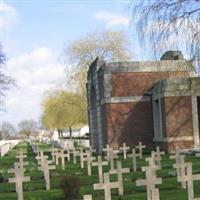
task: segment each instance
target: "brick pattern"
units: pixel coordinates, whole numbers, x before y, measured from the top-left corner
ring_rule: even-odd
[[[127,73],[116,73],[112,74],[111,83],[112,87],[111,96],[141,96],[147,91],[151,89],[158,80],[165,79],[171,77],[188,77],[188,72],[131,72]]]
[[[179,149],[186,149],[193,148],[194,146],[194,142],[192,141],[186,141],[182,140],[184,141],[168,142],[162,143],[158,142],[160,143],[154,143],[154,146],[159,146],[161,150],[164,150],[170,153],[170,152],[174,151],[176,147]]]
[[[141,140],[144,144],[148,146],[152,146],[153,132],[153,124],[152,109],[151,102],[136,102],[134,103],[127,103],[107,104],[106,107],[106,112],[107,122],[103,125],[106,125],[107,132],[108,142],[113,148],[117,148],[122,145],[124,141],[127,145],[134,146]]]
[[[165,112],[163,116],[164,118],[165,128],[164,132],[167,137],[186,136],[193,136],[193,125],[192,112],[191,97],[185,97],[182,96],[178,97],[166,97],[164,100],[165,108]]]

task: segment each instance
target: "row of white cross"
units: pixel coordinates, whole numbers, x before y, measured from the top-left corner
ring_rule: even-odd
[[[38,146],[31,143],[33,151],[37,154],[36,158],[39,166],[38,169],[44,173],[44,177],[46,184],[46,189],[49,190],[50,188],[50,170],[55,169],[55,165],[51,165],[54,161],[57,166],[59,164],[59,160],[61,160],[61,164],[63,169],[65,169],[65,160],[70,161],[71,155],[72,155],[74,164],[78,163],[77,162],[77,156],[81,157],[80,158],[80,162],[81,168],[84,168],[84,163],[87,162],[87,172],[89,176],[92,174],[92,166],[97,166],[98,168],[99,183],[93,185],[94,190],[104,190],[104,200],[111,200],[111,190],[117,187],[119,195],[123,195],[123,174],[130,172],[129,168],[123,168],[121,161],[117,161],[117,165],[115,169],[114,159],[118,159],[118,155],[119,151],[114,150],[107,145],[105,149],[102,150],[105,152],[105,160],[103,160],[101,155],[98,155],[97,158],[93,156],[94,150],[90,148],[86,150],[82,148],[77,149],[73,148],[72,149],[68,148],[65,150],[52,148],[51,151],[52,157],[52,161],[48,160],[48,156],[41,151]],[[136,186],[146,186],[147,194],[147,200],[159,200],[160,198],[159,189],[155,186],[162,183],[162,178],[157,177],[156,171],[161,169],[161,155],[164,155],[164,152],[160,151],[159,147],[157,147],[156,150],[151,152],[151,157],[144,159],[148,162],[148,166],[144,166],[141,168],[145,175],[146,179],[141,179],[136,181]],[[177,181],[181,183],[182,188],[187,189],[188,193],[188,200],[200,200],[200,198],[195,198],[194,195],[193,181],[200,180],[200,174],[192,175],[192,163],[185,163],[185,155],[181,154],[177,149],[175,154],[170,156],[170,159],[175,159],[176,163],[172,166],[176,169],[177,177]],[[21,149],[17,158],[20,160],[14,164],[14,168],[7,172],[15,174],[15,178],[10,178],[9,182],[16,184],[16,191],[18,195],[18,200],[23,200],[23,190],[22,183],[26,181],[30,181],[30,177],[25,177],[24,174],[25,170],[24,166],[28,165],[28,162],[23,161],[26,157]],[[120,149],[122,151],[124,160],[131,157],[133,161],[133,170],[136,171],[137,170],[136,157],[143,158],[143,149],[146,147],[140,143],[136,148],[139,150],[137,154],[135,149],[132,149],[131,155],[126,153],[131,149],[124,144]],[[110,181],[110,175],[117,174],[117,181],[113,182]],[[103,172],[103,166],[110,165],[110,169],[109,172]],[[84,195],[84,200],[91,200],[93,196],[89,195]]]
[[[157,177],[156,172],[156,171],[161,169],[161,155],[165,155],[163,154],[165,153],[160,151],[159,147],[157,147],[156,150],[151,152],[151,156],[152,157],[144,159],[148,162],[148,166],[142,167],[142,171],[146,173],[145,174],[146,179],[141,179],[136,181],[136,186],[146,186],[147,196],[147,200],[160,200],[160,198],[159,189],[155,187],[157,186],[155,185],[162,184],[162,178]],[[184,158],[185,160],[185,155],[181,154],[180,153],[180,152],[176,150],[175,155],[170,155],[170,159],[176,159],[176,163],[172,166],[176,169],[177,177],[177,181],[181,183],[182,188],[187,189],[188,195],[188,200],[200,200],[200,198],[195,198],[194,195],[194,191],[193,182],[196,180],[200,180],[200,174],[193,174],[192,171],[192,163],[185,163]],[[117,161],[117,168],[113,170],[112,169],[107,173],[102,173],[102,168],[101,170],[101,174],[103,174],[103,179],[100,180],[100,183],[96,184],[95,183],[93,187],[95,191],[100,189],[104,190],[104,199],[109,200],[111,200],[111,189],[115,188],[119,189],[118,190],[119,195],[123,195],[123,181],[122,174],[124,173],[128,173],[130,169],[126,168],[122,168],[121,163],[120,161]],[[110,182],[110,174],[114,174],[112,173],[116,173],[118,177],[118,181],[116,182]],[[84,200],[92,200],[92,195],[84,195]],[[200,156],[200,154],[199,154],[195,156]],[[133,153],[135,153],[134,150]],[[97,159],[100,160],[100,158]],[[102,165],[97,165],[100,166]]]
[[[27,156],[23,154],[23,150],[21,148],[18,156],[17,154],[17,158],[19,159],[19,162],[15,162],[14,164],[14,168],[13,169],[9,169],[8,172],[9,173],[14,173],[15,177],[14,178],[10,178],[8,179],[9,183],[15,183],[17,195],[18,195],[18,200],[23,200],[23,182],[25,182],[30,181],[30,177],[25,177],[24,174],[25,170],[24,166],[28,165],[28,162],[24,162],[24,158],[28,157]]]

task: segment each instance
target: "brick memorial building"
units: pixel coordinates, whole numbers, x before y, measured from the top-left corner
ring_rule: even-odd
[[[130,146],[135,146],[140,141],[148,147],[152,147],[158,144],[162,149],[170,151],[177,145],[180,149],[200,147],[200,78],[194,76],[191,62],[183,59],[181,52],[177,51],[169,51],[162,56],[160,61],[134,62],[113,62],[107,63],[97,58],[91,65],[88,71],[87,89],[88,99],[88,108],[91,146],[100,152],[108,144],[114,148],[118,148],[124,142]]]

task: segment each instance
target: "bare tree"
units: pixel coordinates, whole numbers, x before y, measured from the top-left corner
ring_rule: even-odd
[[[74,41],[68,44],[64,50],[64,55],[71,61],[73,68],[68,70],[67,77],[67,85],[69,88],[69,85],[81,95],[83,100],[83,104],[86,104],[86,83],[87,71],[90,64],[98,57],[106,61],[117,61],[121,60],[126,61],[131,59],[131,43],[128,38],[128,37],[124,32],[110,31],[104,31],[102,32],[96,32],[89,34],[82,38]]]
[[[13,137],[16,132],[16,129],[15,128],[11,123],[7,122],[3,122],[0,128],[0,134],[1,132],[0,139],[6,139],[4,140],[11,139]]]
[[[72,92],[77,93],[78,101],[80,102],[78,106],[82,111],[84,117],[87,113],[87,98],[86,91],[87,71],[90,64],[98,57],[106,61],[126,61],[130,60],[132,56],[131,53],[131,43],[128,38],[128,37],[124,32],[108,31],[104,31],[102,32],[97,32],[91,33],[82,38],[81,38],[70,43],[65,47],[64,52],[64,57],[71,61],[71,66],[67,67],[67,73],[66,82],[67,88],[71,88]]]
[[[151,49],[153,47],[155,54],[164,50],[171,48],[179,48],[185,50],[189,54],[191,59],[196,63],[196,67],[200,65],[200,0],[159,0],[151,1],[141,0],[139,1],[133,1],[132,6],[133,19],[136,19],[137,28],[139,40],[143,47],[149,44]]]
[[[10,89],[11,86],[15,85],[15,80],[10,76],[6,74],[5,69],[6,57],[3,51],[2,46],[0,43],[0,111],[2,111],[3,107],[3,101],[5,94],[6,91]]]
[[[29,138],[30,135],[36,133],[37,131],[37,126],[38,126],[36,121],[32,120],[22,120],[18,125],[19,129],[19,133],[23,136],[26,136],[24,137]]]
[[[65,55],[69,56],[70,60],[71,58],[72,63],[75,63],[77,67],[83,67],[87,68],[96,58],[97,57],[99,57],[107,61],[109,61],[130,60],[131,56],[130,45],[131,47],[130,42],[127,36],[124,32],[105,31],[103,32],[97,32],[89,34],[84,37],[69,44],[65,49]]]

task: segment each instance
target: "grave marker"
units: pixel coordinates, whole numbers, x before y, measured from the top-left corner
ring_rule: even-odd
[[[110,169],[113,170],[114,168],[114,159],[118,159],[119,158],[117,154],[119,152],[117,150],[113,151],[115,150],[111,149],[108,154],[110,156],[106,156],[106,159],[109,161],[110,165]]]
[[[123,173],[128,173],[130,172],[129,168],[122,168],[121,162],[119,161],[117,161],[117,168],[109,171],[110,174],[117,174],[119,185],[119,195],[123,195]]]
[[[122,150],[123,154],[123,158],[126,159],[127,159],[127,152],[130,148],[131,147],[127,147],[125,142],[124,144],[123,142],[123,146],[119,148],[121,149],[119,150]]]
[[[83,198],[83,200],[92,200],[92,195],[84,195]]]
[[[178,181],[181,182],[185,182],[187,183],[188,195],[188,200],[200,200],[200,198],[195,198],[194,195],[194,188],[193,181],[198,180],[200,180],[200,174],[194,174],[193,176],[192,171],[192,165],[191,163],[187,163],[186,168],[186,173],[183,175],[178,177]]]
[[[142,167],[142,171],[145,171],[146,177],[146,179],[137,180],[136,183],[137,186],[146,186],[147,190],[147,200],[159,200],[159,191],[156,187],[155,189],[155,185],[160,184],[162,183],[162,179],[156,177],[156,170],[159,169],[159,166],[156,166],[154,161],[153,158],[148,158],[145,160],[149,161],[149,166],[147,167]]]
[[[102,158],[100,154],[98,157],[98,161],[97,162],[93,162],[92,165],[93,166],[97,166],[98,168],[99,182],[99,183],[103,183],[103,166],[108,165],[108,161],[102,161]]]
[[[143,157],[143,149],[147,147],[144,145],[142,145],[142,142],[139,142],[139,145],[135,147],[135,148],[139,150],[140,159],[144,158]]]
[[[135,149],[133,147],[132,152],[131,154],[126,157],[131,158],[132,158],[133,171],[135,171],[133,172],[137,171],[137,157],[141,156],[140,155],[136,153]]]
[[[187,163],[185,163],[185,155],[179,155],[178,163],[174,164],[173,165],[174,168],[176,168],[177,176],[177,180],[178,178],[178,177],[185,176],[186,172],[186,169]],[[187,185],[186,187],[186,183],[185,181],[181,181],[181,184],[182,188],[186,189]]]
[[[56,166],[51,165],[51,166],[49,165],[53,162],[48,160],[47,161],[46,156],[41,162],[41,167],[37,168],[41,171],[43,171],[46,185],[46,190],[49,190],[50,188],[50,173],[49,171],[56,168],[54,167]]]
[[[61,159],[61,163],[63,171],[65,168],[65,158],[67,158],[69,162],[69,157],[71,156],[67,153],[66,155],[64,151],[65,150],[60,150],[60,152],[57,152],[55,153],[56,157],[56,165],[60,164],[59,163],[59,159]]]
[[[55,163],[56,155],[55,156],[56,152],[58,152],[58,149],[56,149],[55,150],[54,145],[51,150],[52,159],[53,163],[54,161]]]
[[[28,165],[28,162],[24,162],[24,160],[23,159],[27,157],[27,156],[23,154],[23,150],[21,148],[20,151],[19,155],[15,156],[18,158],[19,158],[19,165],[22,170],[22,176],[24,176],[24,169],[23,171],[24,167],[24,166]]]
[[[73,157],[73,163],[76,164],[77,163],[77,159],[76,158],[78,155],[79,151],[75,151],[77,150],[74,148],[72,149]]]
[[[85,152],[83,152],[83,148],[80,148],[80,153],[77,155],[81,157],[80,158],[81,169],[85,168],[84,167],[84,161],[86,161],[86,160],[84,156],[87,156],[87,153]]]
[[[111,149],[112,150],[112,148],[110,148],[108,144],[107,143],[106,148],[103,148],[103,152],[107,153],[106,154],[105,158],[106,157],[109,157],[109,153]]]
[[[14,163],[14,169],[8,170],[8,173],[13,173],[15,174],[15,178],[10,178],[8,179],[9,183],[15,183],[17,195],[18,195],[18,200],[23,200],[23,182],[25,182],[30,181],[30,177],[25,177],[23,176],[24,172],[23,170],[25,169],[21,169],[19,163]]]
[[[87,168],[88,176],[91,176],[92,170],[92,168],[91,168],[93,160],[95,160],[95,157],[92,157],[91,152],[89,151],[85,152],[87,153],[87,157],[85,158],[87,162]]]
[[[110,182],[110,177],[109,173],[104,173],[104,182],[102,183],[94,184],[93,186],[94,190],[104,190],[104,199],[107,200],[111,200],[111,189],[117,188],[119,191],[120,183],[118,182]]]

